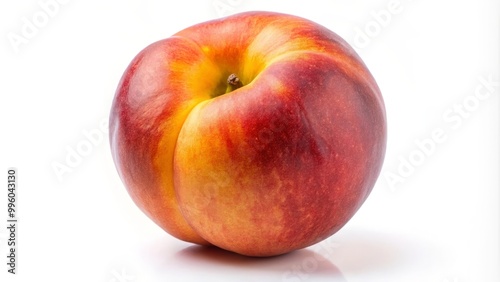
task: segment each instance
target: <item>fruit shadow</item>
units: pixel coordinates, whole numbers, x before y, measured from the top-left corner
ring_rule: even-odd
[[[347,277],[359,275],[367,275],[383,273],[385,272],[390,273],[400,269],[407,269],[412,267],[416,264],[423,265],[438,265],[443,260],[441,252],[439,248],[429,242],[422,240],[417,240],[396,234],[372,232],[368,230],[360,231],[348,230],[350,231],[342,232],[326,240],[334,240],[335,248],[330,255],[332,262],[340,266]],[[317,245],[328,244],[328,242],[322,242]]]
[[[287,254],[270,257],[250,257],[241,255],[212,246],[190,246],[180,251],[175,255],[176,259],[192,264],[198,264],[203,265],[202,269],[226,269],[242,270],[251,275],[252,271],[261,275],[266,273],[280,276],[283,281],[303,281],[304,279],[314,281],[314,277],[329,277],[334,281],[346,281],[341,272],[332,262],[317,252],[309,249],[305,249],[297,250]]]

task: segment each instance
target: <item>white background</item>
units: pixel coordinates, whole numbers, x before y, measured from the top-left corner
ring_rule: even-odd
[[[8,230],[0,228],[0,281],[355,281],[431,281],[436,282],[499,281],[499,84],[499,1],[362,0],[352,1],[278,1],[223,0],[191,1],[61,1],[48,12],[40,5],[50,0],[2,1],[0,5],[0,133],[0,167],[4,175],[0,198],[2,222],[6,222],[7,167],[17,166],[19,179],[18,276],[8,275],[6,264]],[[387,154],[381,176],[368,200],[354,217],[341,231],[319,244],[287,255],[268,259],[251,259],[216,250],[200,248],[174,239],[151,222],[132,203],[117,174],[110,156],[107,134],[100,127],[107,119],[117,83],[130,60],[145,46],[196,23],[248,10],[266,10],[290,13],[311,19],[333,30],[354,46],[379,83],[386,103],[389,133]],[[92,144],[81,159],[67,158],[71,151],[86,145]],[[58,176],[53,164],[67,165],[69,170]],[[486,92],[481,80],[497,81]],[[476,98],[476,88],[488,97]],[[430,137],[441,135],[430,145]],[[416,144],[423,142],[428,146],[423,149]],[[94,141],[85,137],[91,131]]]

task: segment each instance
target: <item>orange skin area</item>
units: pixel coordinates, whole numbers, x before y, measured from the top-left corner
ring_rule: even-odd
[[[133,200],[148,216],[166,231],[179,239],[199,244],[211,244],[248,256],[273,256],[309,246],[328,237],[337,231],[351,218],[368,196],[379,174],[385,153],[386,135],[385,109],[379,89],[366,67],[348,44],[328,29],[302,18],[269,12],[249,12],[192,26],[167,39],[152,44],[136,56],[126,71],[117,90],[110,119],[110,137],[113,156],[119,173]],[[226,78],[234,72],[245,86],[226,94]]]

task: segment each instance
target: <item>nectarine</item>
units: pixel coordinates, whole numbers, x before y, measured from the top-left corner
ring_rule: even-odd
[[[251,256],[273,256],[312,245],[334,234],[351,218],[368,196],[380,172],[386,145],[386,117],[381,93],[374,79],[358,55],[343,39],[323,26],[299,17],[269,12],[248,12],[195,25],[148,46],[133,59],[120,81],[113,103],[110,118],[110,138],[112,153],[118,172],[130,195],[141,210],[168,233],[182,240],[199,244],[211,244],[238,253]]]

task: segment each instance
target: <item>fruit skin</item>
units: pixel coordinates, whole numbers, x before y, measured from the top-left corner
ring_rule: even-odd
[[[199,244],[211,244],[247,256],[267,256],[278,255],[309,246],[334,234],[352,217],[368,196],[380,172],[385,152],[386,140],[386,115],[381,93],[373,77],[353,49],[339,36],[314,22],[294,16],[269,12],[247,12],[195,25],[148,46],[134,58],[121,79],[113,103],[110,118],[110,140],[113,158],[120,176],[133,200],[141,210],[168,233],[182,240]],[[238,76],[244,86],[226,94],[226,80],[232,72]]]

